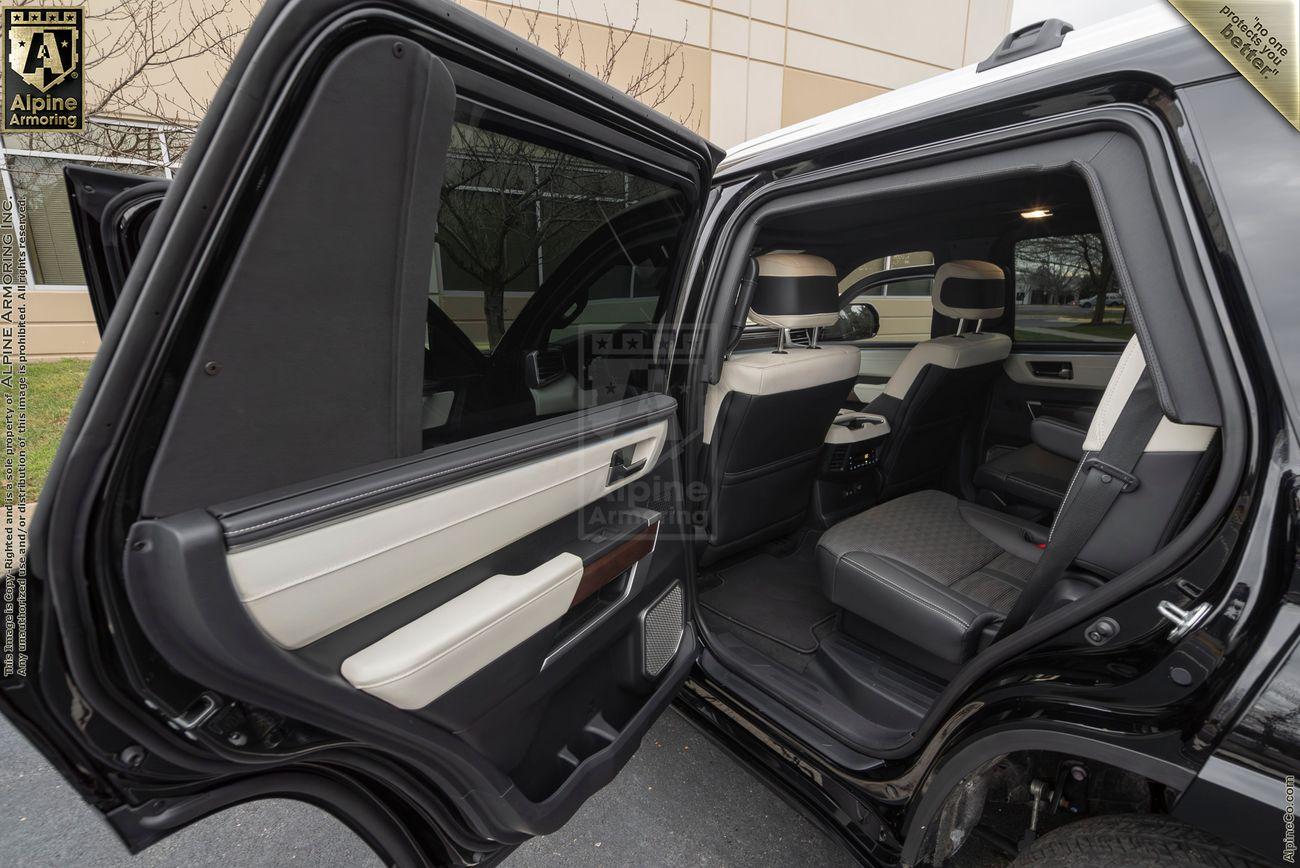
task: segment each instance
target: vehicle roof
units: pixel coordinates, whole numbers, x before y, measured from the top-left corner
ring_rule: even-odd
[[[921,116],[938,114],[947,105],[970,105],[1005,97],[1008,93],[1027,92],[1045,83],[1044,72],[1069,70],[1076,79],[1098,72],[1097,56],[1120,49],[1135,70],[1160,73],[1173,71],[1159,68],[1160,64],[1170,65],[1168,56],[1147,57],[1132,50],[1133,44],[1143,40],[1174,37],[1180,42],[1187,41],[1200,76],[1231,74],[1234,70],[1195,31],[1183,17],[1166,4],[1156,4],[1066,34],[1059,47],[981,72],[972,64],[748,140],[730,148],[714,176],[718,178],[797,156],[799,151],[832,144]],[[1182,75],[1185,79],[1189,71],[1183,63]],[[1186,83],[1166,74],[1176,84]],[[1190,48],[1192,41],[1203,49]]]

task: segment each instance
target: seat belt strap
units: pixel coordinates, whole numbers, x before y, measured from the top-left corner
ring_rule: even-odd
[[[1020,628],[1029,620],[1051,589],[1071,566],[1098,528],[1114,503],[1122,494],[1134,490],[1140,484],[1133,471],[1163,416],[1151,377],[1145,371],[1139,379],[1101,450],[1085,453],[1060,509],[1044,550],[994,641],[1004,638]]]

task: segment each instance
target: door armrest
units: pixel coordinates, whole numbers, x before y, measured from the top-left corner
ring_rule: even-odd
[[[1051,417],[1038,417],[1031,424],[1030,433],[1032,441],[1041,448],[1056,455],[1076,461],[1081,460],[1083,453],[1083,446],[1086,435],[1086,430]]]

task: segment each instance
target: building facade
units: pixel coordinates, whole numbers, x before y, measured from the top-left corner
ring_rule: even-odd
[[[662,66],[640,97],[724,147],[983,59],[1009,30],[1015,14],[1012,0],[917,0],[903,5],[876,0],[574,0],[559,2],[461,0],[461,5],[575,62],[607,66],[610,83],[626,90],[645,77],[646,67]],[[25,214],[22,255],[26,267],[29,357],[35,360],[93,354],[99,342],[75,244],[60,165],[73,162],[168,178],[183,159],[194,127],[253,11],[250,7],[214,0],[221,17],[214,26],[232,38],[213,40],[209,51],[185,52],[175,66],[140,70],[123,90],[129,95],[91,120],[87,133],[4,135],[0,163],[6,199]],[[128,58],[104,57],[96,68],[95,43],[107,45],[119,26],[105,10],[120,8],[109,0],[90,0],[87,8],[88,84],[108,89],[133,73]],[[528,298],[525,288],[507,293],[506,319]],[[475,310],[473,292],[444,302]],[[476,327],[457,316],[471,334]]]

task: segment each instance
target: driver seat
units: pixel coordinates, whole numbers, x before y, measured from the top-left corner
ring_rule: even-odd
[[[836,269],[827,259],[802,253],[770,253],[756,257],[757,274],[749,319],[780,330],[776,349],[733,353],[723,364],[718,381],[707,388],[703,430],[707,458],[710,501],[707,544],[701,559],[706,563],[791,532],[802,524],[810,501],[817,465],[826,434],[850,393],[860,368],[860,350],[852,345],[792,346],[784,337],[790,329],[816,330],[839,321],[839,299]]]

